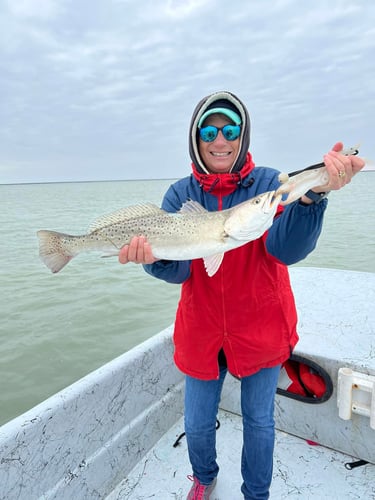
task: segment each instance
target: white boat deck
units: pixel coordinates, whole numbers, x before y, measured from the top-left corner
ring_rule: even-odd
[[[173,364],[172,325],[128,352],[123,354],[0,428],[0,500],[185,500],[191,484],[187,477],[191,472],[184,437],[179,447],[173,448],[174,441],[183,431],[183,410],[184,376]],[[271,490],[271,500],[296,499],[375,500],[375,333],[375,274],[312,268],[293,268],[291,274],[299,316],[298,330],[301,338],[294,352],[316,363],[327,372],[333,383],[333,393],[325,403],[309,404],[280,395],[276,396],[275,419],[278,429],[274,461],[274,478]],[[219,418],[222,425],[217,432],[218,462],[220,469],[217,486],[210,500],[242,500],[240,465],[242,429],[239,381],[227,375],[223,388]],[[339,391],[338,377],[341,367],[356,374],[351,384],[344,384],[347,391]],[[344,463],[365,459],[370,463],[347,471]],[[352,402],[341,417],[338,404]],[[321,442],[320,446],[309,445],[306,438]]]
[[[352,457],[322,446],[309,444],[304,440],[277,430],[275,448],[273,481],[271,489],[271,499],[280,500],[284,499],[317,500],[329,499],[334,500],[353,499],[370,500],[375,499],[375,465],[369,464],[349,470],[345,468],[345,463],[357,461],[357,457]],[[185,500],[192,483],[186,478],[191,472],[187,454],[186,441],[183,437],[178,447],[174,448],[173,444],[178,436],[183,432],[183,421],[181,418],[156,444],[109,496],[105,500]],[[220,410],[219,416],[220,426],[217,432],[217,443],[218,461],[220,468],[217,485],[212,495],[212,500],[244,500],[240,490],[242,480],[240,470],[240,460],[242,441],[242,421],[240,416]]]

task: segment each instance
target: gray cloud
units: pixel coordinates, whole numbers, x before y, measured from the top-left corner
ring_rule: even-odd
[[[170,177],[182,177],[190,171],[186,134],[192,110],[199,99],[210,92],[224,88],[233,91],[247,103],[252,119],[252,152],[256,163],[288,170],[314,163],[339,139],[349,145],[361,141],[364,156],[375,158],[373,138],[375,71],[373,61],[375,38],[373,23],[375,8],[372,1],[332,0],[329,4],[322,0],[309,4],[295,0],[269,0],[249,2],[155,0],[141,3],[119,0],[74,2],[70,0],[10,0],[0,6],[0,84],[2,119],[0,123],[0,183]]]

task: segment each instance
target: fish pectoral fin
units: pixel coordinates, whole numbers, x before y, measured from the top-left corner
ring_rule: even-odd
[[[211,277],[216,273],[220,266],[222,262],[225,253],[222,253],[213,255],[203,258],[206,271],[209,277]]]

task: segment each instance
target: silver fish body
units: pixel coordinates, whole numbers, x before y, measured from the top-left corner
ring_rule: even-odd
[[[329,175],[326,166],[311,170],[306,170],[289,178],[287,174],[279,174],[279,181],[283,183],[281,185],[277,190],[277,194],[288,194],[287,198],[283,202],[284,205],[294,202],[302,196],[308,191],[314,187],[326,185],[329,181]]]
[[[122,246],[129,243],[134,236],[145,236],[151,246],[153,254],[157,259],[176,260],[189,260],[203,257],[208,275],[212,276],[220,266],[225,252],[260,237],[272,224],[281,195],[274,197],[275,191],[269,191],[224,211],[209,212],[198,203],[193,201],[186,202],[178,213],[169,213],[151,204],[137,205],[126,208],[97,220],[89,229],[88,234],[76,236],[45,230],[38,231],[40,257],[49,269],[55,273],[61,270],[73,257],[82,252],[99,251],[107,255],[117,255]]]
[[[276,191],[276,195],[281,194],[288,194],[287,198],[283,200],[282,205],[287,205],[297,200],[311,189],[315,187],[328,185],[329,179],[329,175],[324,163],[317,165],[317,168],[308,168],[295,175],[290,176],[284,172],[279,175],[279,181],[281,185]],[[345,156],[351,155],[355,155],[359,153],[359,144],[356,146],[344,149],[340,153]]]

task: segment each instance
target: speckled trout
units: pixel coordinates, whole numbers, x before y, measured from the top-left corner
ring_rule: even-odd
[[[272,224],[281,196],[275,196],[275,191],[269,191],[225,210],[212,212],[208,211],[195,201],[187,201],[177,213],[169,213],[150,203],[131,206],[100,218],[91,225],[87,234],[75,236],[47,230],[41,230],[37,232],[39,239],[39,253],[42,260],[53,273],[57,273],[73,258],[81,252],[96,251],[102,252],[103,256],[118,255],[120,249],[135,236],[145,236],[151,246],[153,254],[157,259],[174,260],[187,260],[203,258],[207,274],[212,277],[219,268],[225,252],[261,237]]]
[[[276,194],[288,194],[287,198],[282,203],[282,205],[290,204],[298,199],[310,189],[319,186],[325,186],[329,181],[329,175],[324,163],[319,163],[298,171],[287,174],[283,173],[280,174],[278,179],[281,184],[281,186],[277,189]],[[355,146],[351,147],[342,150],[340,153],[345,156],[352,155],[357,155],[359,152],[359,143]]]

